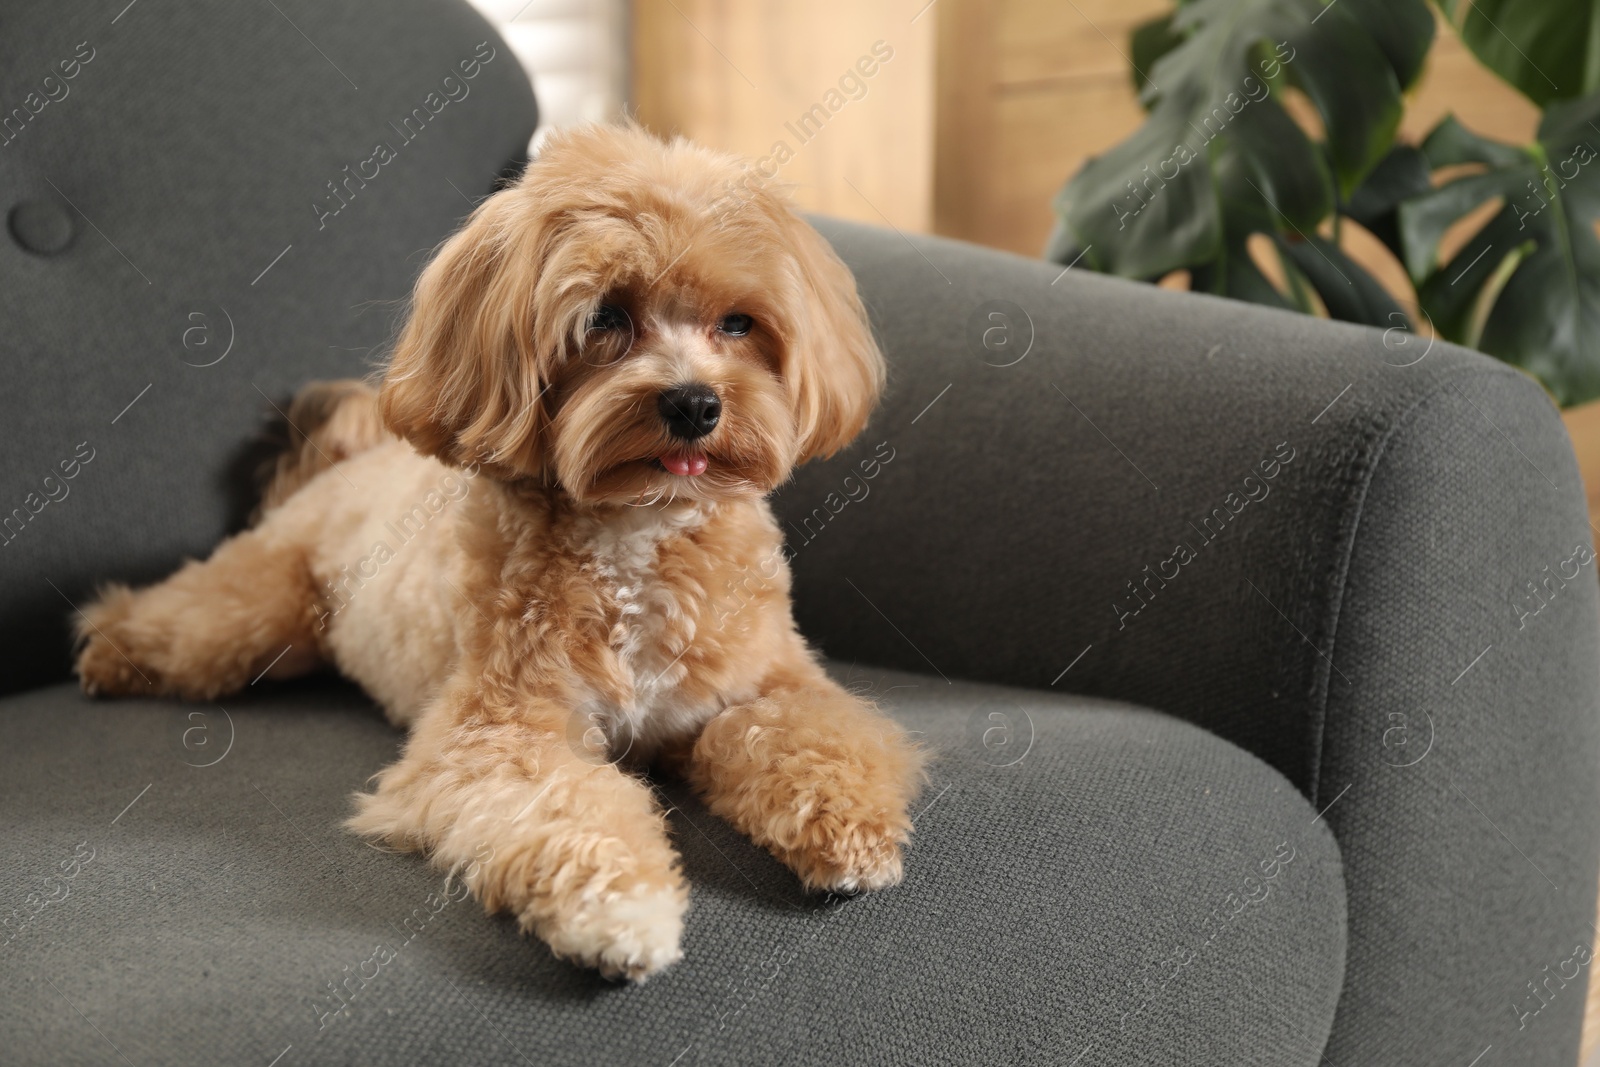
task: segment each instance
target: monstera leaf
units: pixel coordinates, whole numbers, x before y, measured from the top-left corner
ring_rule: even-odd
[[[1395,145],[1344,206],[1344,213],[1379,238],[1398,260],[1404,258],[1399,229],[1399,208],[1404,202],[1426,194],[1432,190],[1431,170],[1427,157],[1418,149],[1408,145]]]
[[[1148,280],[1187,267],[1193,287],[1253,301],[1309,307],[1304,288],[1316,289],[1330,313],[1365,321],[1395,308],[1368,274],[1315,234],[1316,227],[1355,192],[1385,157],[1402,114],[1402,91],[1415,80],[1432,39],[1434,21],[1420,0],[1287,0],[1193,0],[1134,34],[1136,77],[1149,118],[1130,138],[1083,166],[1057,197],[1058,223],[1047,254],[1062,263],[1082,257],[1092,269]],[[1252,263],[1247,243],[1254,233],[1270,234],[1282,252],[1292,295],[1282,295]],[[1291,85],[1302,91],[1319,114],[1327,140],[1314,143],[1282,107],[1282,92]]]
[[[1130,42],[1130,60],[1135,91],[1140,94],[1140,101],[1147,109],[1153,103],[1154,95],[1144,93],[1149,81],[1148,72],[1162,56],[1182,43],[1184,39],[1173,28],[1176,13],[1149,20],[1134,29]]]
[[[1438,0],[1440,8],[1478,59],[1543,108],[1554,100],[1582,96],[1600,90],[1600,9],[1593,0]]]
[[[1472,134],[1451,116],[1428,136],[1421,150],[1432,168],[1470,164],[1476,171],[1402,203],[1397,210],[1400,252],[1418,292],[1420,305],[1441,335],[1521,366],[1539,378],[1563,406],[1600,396],[1600,244],[1594,229],[1600,213],[1600,92],[1556,103],[1546,111],[1533,146],[1511,146]],[[1503,206],[1446,264],[1437,263],[1440,240],[1452,223],[1494,198]]]
[[[1137,133],[1082,168],[1058,195],[1049,258],[1148,281],[1187,268],[1192,289],[1388,327],[1405,320],[1395,298],[1339,248],[1338,235],[1346,218],[1368,229],[1404,264],[1416,288],[1419,306],[1439,334],[1519,365],[1540,379],[1564,406],[1600,395],[1600,0],[1433,0],[1478,58],[1546,110],[1534,144],[1519,147],[1479,137],[1449,117],[1418,147],[1394,144],[1404,92],[1416,79],[1433,38],[1433,20],[1422,0],[1177,0],[1173,13],[1140,25],[1130,40],[1134,84],[1148,117]],[[1488,220],[1445,264],[1439,261],[1444,233],[1490,202],[1496,206]],[[1301,90],[1321,121],[1322,140],[1312,140],[1281,106],[1289,88]],[[1268,279],[1257,262],[1263,234],[1281,266],[1281,283]],[[1331,216],[1333,239],[1318,231]]]

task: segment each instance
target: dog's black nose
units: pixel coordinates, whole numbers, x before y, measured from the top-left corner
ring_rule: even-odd
[[[658,410],[673,436],[686,440],[693,440],[709,434],[718,423],[722,407],[720,399],[714,390],[702,383],[690,383],[662,391],[658,397]]]

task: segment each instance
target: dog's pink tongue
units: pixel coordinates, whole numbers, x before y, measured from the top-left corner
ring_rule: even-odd
[[[700,453],[688,456],[666,455],[660,456],[660,461],[665,469],[672,474],[680,476],[698,476],[706,471],[708,463],[706,457]]]

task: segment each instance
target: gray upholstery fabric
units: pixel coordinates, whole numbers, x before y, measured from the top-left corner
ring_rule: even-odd
[[[1270,761],[1310,797],[1338,834],[1352,900],[1346,989],[1327,1056],[1334,1064],[1467,1062],[1493,1044],[1496,1062],[1571,1064],[1588,968],[1565,962],[1594,938],[1600,616],[1582,486],[1557,413],[1531,379],[1456,347],[1151,288],[933,239],[903,239],[864,227],[823,224],[856,273],[892,366],[890,395],[860,445],[799,475],[778,501],[791,530],[801,627],[835,657],[1132,701],[1195,722]],[[1578,968],[1535,1001],[1529,983]],[[1164,565],[1182,542],[1195,558]]]
[[[249,510],[250,444],[270,409],[311,378],[360,376],[372,368],[391,332],[396,309],[430,250],[523,152],[536,120],[528,79],[494,31],[466,4],[426,0],[277,0],[272,4],[112,4],[51,0],[0,7],[0,104],[32,116],[0,128],[0,321],[4,321],[0,506],[0,556],[0,692],[66,675],[65,607],[111,575],[156,579],[182,554],[202,555]],[[55,226],[71,230],[70,244],[51,255],[31,250]],[[393,148],[392,160],[364,166],[380,142]],[[486,63],[476,59],[480,41],[495,51]]]
[[[805,898],[790,874],[671,785],[673,830],[693,885],[684,961],[636,990],[613,985],[561,962],[470,902],[427,903],[445,884],[416,857],[377,852],[339,829],[353,790],[397,753],[399,738],[354,690],[308,684],[261,688],[218,709],[162,702],[94,703],[61,686],[0,701],[0,750],[6,754],[0,900],[26,914],[29,894],[56,895],[2,947],[0,1036],[6,1064],[204,1063],[315,1064],[1069,1064],[1316,1064],[1334,1014],[1344,951],[1344,888],[1332,835],[1288,782],[1256,759],[1202,731],[1160,715],[1112,703],[853,668],[840,679],[885,702],[937,752],[902,887],[833,905]],[[322,1022],[330,983],[363,973],[346,1015]],[[45,885],[64,860],[77,876]]]

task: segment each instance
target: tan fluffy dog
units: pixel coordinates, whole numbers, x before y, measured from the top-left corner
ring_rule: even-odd
[[[803,460],[836,451],[860,433],[883,385],[884,367],[848,270],[778,193],[736,161],[678,141],[667,146],[634,129],[590,128],[555,136],[519,182],[486,200],[427,266],[377,397],[353,382],[313,388],[297,399],[299,447],[281,462],[258,524],[151,589],[110,588],[87,613],[77,671],[87,692],[212,698],[242,688],[271,663],[274,678],[332,663],[412,730],[401,760],[384,770],[348,825],[461,873],[489,911],[508,909],[561,956],[638,980],[678,960],[687,891],[652,788],[616,763],[667,765],[685,775],[713,810],[781,859],[812,889],[852,892],[898,883],[922,757],[896,724],[830,680],[794,627],[781,534],[764,497]]]

